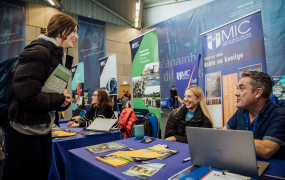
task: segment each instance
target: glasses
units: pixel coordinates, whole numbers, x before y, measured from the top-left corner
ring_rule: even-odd
[[[99,95],[93,94],[92,97],[98,96]]]

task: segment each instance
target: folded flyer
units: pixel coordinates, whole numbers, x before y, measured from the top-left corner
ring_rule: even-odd
[[[51,131],[52,135],[52,138],[57,139],[63,139],[63,137],[73,137],[71,138],[75,137],[76,133],[74,131],[70,131],[70,130],[58,127],[54,127],[56,128],[52,128],[52,133]]]
[[[134,162],[134,159],[130,157],[126,156],[118,156],[113,153],[109,154],[101,156],[96,157],[96,159],[100,161],[115,167],[119,167],[125,165],[129,163]],[[131,151],[134,149],[132,148],[128,148],[127,151]]]
[[[82,130],[81,131],[80,130],[78,134],[82,136],[85,136],[94,135],[98,133],[94,131]]]
[[[163,156],[156,158],[160,160],[166,159],[166,158],[178,153],[178,151],[172,150],[167,149],[160,145],[158,145],[144,149],[151,152],[155,152]]]
[[[123,172],[122,173],[122,174],[134,177],[137,177],[143,179],[147,179],[151,177],[163,167],[165,166],[165,164],[157,163],[149,163],[151,162],[142,161],[142,162],[134,166]]]
[[[129,147],[127,146],[117,142],[111,142],[109,143],[100,144],[96,145],[90,146],[85,147],[87,150],[94,154],[98,154],[99,153],[111,151],[121,149]]]

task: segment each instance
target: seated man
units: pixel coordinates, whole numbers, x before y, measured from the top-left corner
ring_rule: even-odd
[[[272,158],[285,160],[285,108],[274,103],[269,99],[272,89],[272,81],[269,75],[265,73],[256,71],[246,71],[242,73],[242,74],[237,86],[237,90],[234,95],[237,96],[237,102],[236,106],[238,109],[234,115],[232,116],[223,129],[231,129],[253,131],[255,147],[257,156],[264,159],[268,159]]]

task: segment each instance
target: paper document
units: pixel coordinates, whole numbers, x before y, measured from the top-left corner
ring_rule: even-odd
[[[225,173],[219,171],[215,171],[211,170],[209,173],[204,176],[201,180],[248,180],[252,179],[250,177],[242,176],[240,175],[227,172],[223,172]]]
[[[69,70],[65,67],[62,65],[60,63],[47,80],[42,88],[42,92],[49,93],[57,93],[61,94],[66,87],[69,80],[72,74],[70,70]]]

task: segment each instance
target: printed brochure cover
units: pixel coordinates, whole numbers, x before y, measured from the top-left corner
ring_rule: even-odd
[[[64,137],[75,137],[76,133],[74,131],[70,131],[70,130],[58,127],[54,127],[56,128],[52,128],[52,138],[56,139],[56,138],[58,139]]]
[[[85,147],[87,150],[94,154],[98,154],[99,153],[111,151],[121,149],[129,147],[127,146],[117,142],[111,142],[109,143],[100,144],[96,145],[90,146]]]
[[[115,167],[119,167],[125,165],[129,163],[134,162],[134,159],[128,156],[120,156],[116,155],[113,153],[105,155],[101,156],[95,158],[100,161]],[[132,151],[136,149],[133,148],[130,148],[126,149],[126,151]]]
[[[134,177],[137,177],[143,179],[147,179],[151,177],[163,167],[165,166],[165,164],[157,163],[152,163],[144,161],[140,163],[121,173],[123,174]]]
[[[156,158],[160,160],[166,159],[166,158],[178,153],[178,151],[172,150],[167,149],[159,145],[158,145],[144,149],[151,152],[156,152],[161,155],[163,156]]]

